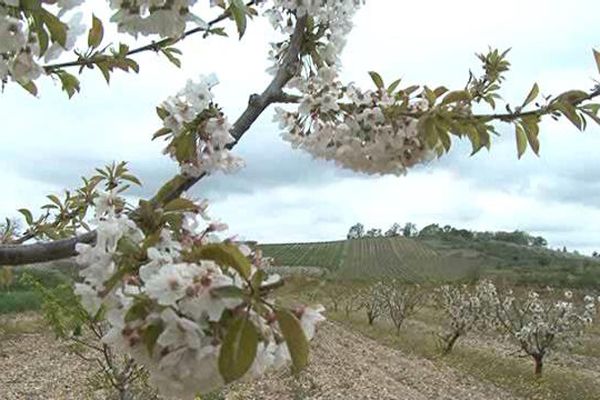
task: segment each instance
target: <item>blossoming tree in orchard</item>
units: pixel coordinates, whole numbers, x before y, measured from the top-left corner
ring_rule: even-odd
[[[588,295],[584,296],[583,302],[576,302],[572,291],[566,291],[562,299],[554,299],[550,290],[544,297],[534,291],[529,292],[527,296],[517,296],[510,290],[503,293],[491,282],[486,281],[479,283],[478,290],[480,301],[484,303],[487,309],[485,313],[492,325],[518,345],[520,351],[534,360],[535,376],[542,376],[544,358],[551,352],[558,348],[572,346],[577,338],[581,336],[585,327],[591,323],[595,313],[595,299]]]
[[[484,309],[484,303],[480,300],[479,286],[476,288],[472,288],[466,285],[443,285],[435,290],[434,295],[434,300],[438,308],[443,312],[445,321],[445,331],[440,334],[439,337],[442,343],[441,350],[444,355],[451,352],[458,339],[474,329],[482,329],[488,326],[488,310]]]
[[[535,84],[517,106],[506,104],[504,112],[495,112],[504,75],[508,69],[507,53],[494,50],[478,56],[484,67],[480,77],[471,73],[465,87],[454,91],[444,87],[406,86],[399,79],[387,84],[377,72],[370,72],[374,87],[363,88],[340,81],[340,55],[352,26],[352,17],[363,2],[356,0],[272,0],[268,1],[210,0],[210,11],[220,14],[211,20],[197,13],[202,3],[194,0],[111,0],[105,5],[113,11],[109,22],[92,15],[82,19],[80,12],[89,12],[81,0],[0,0],[0,79],[3,85],[19,85],[37,97],[37,81],[54,78],[70,98],[82,89],[77,76],[85,70],[98,70],[107,82],[115,71],[136,72],[142,67],[136,61],[136,54],[152,50],[179,66],[182,54],[175,45],[193,34],[201,34],[208,40],[215,35],[226,35],[227,20],[234,22],[240,40],[252,18],[267,17],[282,37],[270,50],[272,82],[258,94],[251,95],[246,110],[232,121],[216,103],[211,90],[218,83],[216,76],[199,77],[156,107],[160,127],[152,138],[166,141],[165,152],[179,164],[180,172],[158,189],[155,196],[132,206],[123,197],[130,184],[140,184],[123,163],[112,165],[83,180],[82,186],[59,197],[51,194],[39,214],[21,208],[26,227],[22,235],[3,236],[0,252],[0,265],[16,265],[78,256],[82,280],[75,288],[88,312],[110,324],[110,332],[102,339],[147,368],[155,385],[166,395],[185,399],[246,376],[257,376],[290,360],[297,370],[307,363],[308,345],[321,310],[302,307],[292,310],[279,306],[271,291],[280,281],[263,273],[260,255],[231,239],[222,239],[225,225],[206,216],[206,203],[183,195],[201,179],[217,171],[233,172],[244,164],[231,150],[264,111],[272,105],[286,103],[288,107],[275,109],[283,139],[315,156],[337,162],[340,166],[371,174],[402,174],[412,167],[449,152],[453,138],[465,138],[471,142],[474,153],[491,146],[498,122],[514,126],[519,157],[529,147],[537,154],[539,147],[539,122],[544,118],[566,118],[582,130],[589,119],[599,122],[597,114],[600,105],[590,102],[600,94],[598,86],[591,91],[574,90],[543,98]],[[139,48],[104,40],[104,26],[115,23],[120,33],[138,38]],[[490,113],[473,112],[488,106]]]

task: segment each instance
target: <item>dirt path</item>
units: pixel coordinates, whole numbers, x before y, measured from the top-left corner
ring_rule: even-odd
[[[297,400],[338,399],[375,400],[512,400],[517,398],[497,387],[480,382],[453,369],[391,349],[361,335],[349,331],[337,324],[328,322],[323,324],[313,344],[311,364],[300,376],[292,377],[286,372],[281,372],[256,382],[236,385],[224,396],[228,400]],[[86,377],[90,375],[90,366],[77,357],[67,352],[65,346],[53,339],[49,333],[37,333],[0,336],[0,400],[104,399],[100,393],[93,394],[87,393],[84,384]]]
[[[391,349],[363,336],[349,331],[335,323],[327,322],[322,326],[312,347],[311,366],[298,377],[292,377],[282,374],[238,388],[226,397],[231,400],[244,399],[287,400],[314,399],[327,399],[436,400],[510,400],[517,399],[513,395],[493,385],[480,382],[453,369],[437,365],[427,360],[409,356],[399,351]]]

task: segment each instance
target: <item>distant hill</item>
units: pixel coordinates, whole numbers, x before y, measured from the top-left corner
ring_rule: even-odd
[[[596,286],[600,285],[600,262],[594,258],[551,250],[546,248],[527,246],[493,240],[478,240],[456,239],[451,240],[406,238],[401,236],[389,237],[364,238],[325,242],[274,244],[258,244],[265,256],[273,257],[276,265],[318,267],[327,270],[330,277],[344,279],[367,279],[393,277],[413,282],[471,280],[486,277],[509,280],[516,283],[573,287]]]

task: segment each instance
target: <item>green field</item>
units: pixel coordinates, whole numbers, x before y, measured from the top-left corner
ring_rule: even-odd
[[[458,240],[425,240],[401,237],[378,237],[326,242],[277,244],[259,244],[265,256],[273,257],[275,265],[320,267],[326,269],[331,278],[352,279],[376,279],[384,277],[392,277],[411,282],[449,281],[456,280],[475,280],[482,277],[488,277],[497,280],[526,285],[545,285],[571,287],[591,287],[600,285],[600,262],[596,259],[571,253],[564,253],[544,248],[537,248],[496,241]]]

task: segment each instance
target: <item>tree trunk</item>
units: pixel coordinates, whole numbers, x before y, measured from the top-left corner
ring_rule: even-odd
[[[369,313],[367,313],[368,320],[368,324],[371,325],[373,325],[375,318],[375,316],[373,314]]]
[[[538,377],[538,378],[542,376],[543,364],[543,356],[544,355],[536,354],[532,356],[534,360],[535,366],[534,372],[536,377]]]

